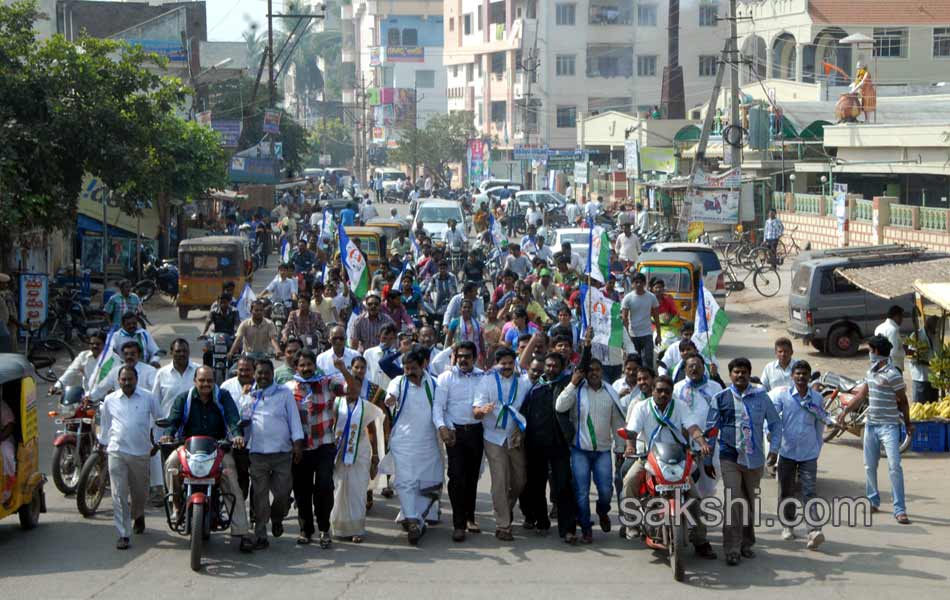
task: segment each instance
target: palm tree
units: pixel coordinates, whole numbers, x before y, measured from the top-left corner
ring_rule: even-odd
[[[249,69],[256,69],[265,51],[266,39],[266,33],[257,31],[258,27],[253,23],[241,34],[246,46],[247,60]]]

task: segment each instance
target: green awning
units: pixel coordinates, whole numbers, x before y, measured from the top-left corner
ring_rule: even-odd
[[[802,130],[800,137],[803,140],[823,140],[823,131],[824,127],[831,124],[830,122],[819,120],[812,123]]]
[[[701,129],[695,125],[687,125],[681,129],[675,134],[674,139],[675,142],[694,142],[699,140],[701,135]]]

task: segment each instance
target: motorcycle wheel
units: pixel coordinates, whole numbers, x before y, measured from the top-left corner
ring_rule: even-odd
[[[76,493],[77,508],[83,517],[90,518],[96,513],[104,495],[108,482],[108,472],[106,458],[98,453],[94,453],[87,458],[83,465],[78,481]]]
[[[51,472],[54,485],[61,493],[68,496],[76,492],[83,463],[78,447],[74,444],[64,444],[55,448],[52,459]]]
[[[836,419],[842,410],[840,400],[837,396],[829,394],[825,401],[825,410],[832,419]],[[839,435],[842,430],[838,427],[825,426],[822,436],[824,442],[829,442]]]
[[[155,282],[148,280],[144,280],[137,283],[133,289],[134,293],[139,296],[140,299],[143,304],[148,302],[154,294],[157,288]]]
[[[191,510],[191,515],[190,566],[193,571],[199,571],[201,567],[201,557],[203,548],[204,536],[204,504],[197,503],[192,505]]]
[[[683,581],[685,573],[685,567],[684,563],[686,551],[686,530],[684,525],[670,525],[670,545],[669,549],[670,557],[670,562],[674,580],[678,582]]]

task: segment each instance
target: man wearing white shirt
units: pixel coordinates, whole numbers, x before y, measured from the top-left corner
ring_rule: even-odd
[[[601,213],[603,202],[602,196],[598,196],[593,199],[584,207],[586,218],[592,221],[596,219]]]
[[[542,212],[538,209],[535,203],[531,202],[526,214],[526,221],[527,227],[530,233],[532,227],[535,229],[542,224],[543,220]]]
[[[379,345],[370,348],[364,351],[363,356],[367,364],[366,376],[370,382],[375,384],[381,388],[386,389],[390,381],[390,377],[380,369],[380,361],[384,358],[397,351],[395,347],[396,335],[396,326],[392,324],[386,324],[379,330]]]
[[[618,398],[625,420],[629,414],[630,407],[645,398],[638,384],[638,373],[640,366],[638,358],[634,355],[627,355],[624,359],[621,377],[612,383],[612,387],[617,392]],[[619,514],[622,509],[622,489],[625,442],[614,430],[613,435],[614,473],[614,490],[617,500]],[[625,539],[625,526],[621,525],[620,530],[621,537]],[[652,379],[649,383],[652,387]]]
[[[142,534],[145,529],[144,509],[148,491],[149,460],[153,447],[150,435],[154,420],[161,417],[156,397],[138,386],[138,375],[134,367],[126,365],[118,369],[119,390],[108,395],[102,404],[99,443],[108,453],[108,466],[113,500],[114,522],[119,534],[116,549],[127,549],[130,544],[131,533]]]
[[[639,238],[636,233],[632,231],[630,224],[623,224],[621,233],[616,240],[614,249],[620,259],[626,268],[636,263],[638,257],[641,249]]]
[[[776,360],[770,362],[764,368],[760,380],[762,385],[766,391],[774,390],[780,387],[789,387],[793,385],[792,376],[795,361],[793,359],[793,348],[791,340],[785,337],[779,337],[774,343],[774,349]]]
[[[877,326],[874,331],[874,335],[881,335],[888,339],[892,346],[890,358],[894,366],[903,373],[905,358],[904,342],[902,341],[900,333],[900,328],[904,318],[904,313],[903,308],[897,305],[892,305],[888,311],[886,320]]]
[[[239,413],[244,416],[250,409],[253,398],[248,394],[254,383],[254,373],[255,363],[252,358],[242,356],[236,364],[236,376],[224,381],[219,388],[229,393],[237,406]],[[232,447],[231,452],[234,458],[237,472],[237,476],[243,499],[247,499],[249,488],[249,450],[245,447],[239,449]]]
[[[716,395],[722,391],[722,386],[716,381],[709,379],[704,359],[699,354],[692,354],[685,359],[685,378],[674,385],[673,398],[675,402],[684,404],[690,410],[693,420],[698,424],[703,424],[708,414],[709,408]],[[695,488],[701,497],[710,497],[716,494],[717,479],[709,476],[703,469]],[[713,458],[713,465],[717,472],[719,470],[718,451],[714,449]]]
[[[103,333],[97,331],[89,335],[89,349],[80,352],[51,388],[51,393],[61,393],[66,387],[81,386],[87,393],[93,386],[93,381],[97,368],[97,364],[101,354],[104,350],[105,337]]]
[[[387,389],[386,404],[393,412],[389,448],[394,478],[394,487],[398,493],[401,509],[400,515],[408,532],[408,540],[411,545],[416,545],[424,533],[427,515],[438,500],[443,483],[444,467],[436,429],[433,423],[433,396],[436,385],[434,379],[425,373],[428,361],[428,351],[423,348],[415,348],[403,358],[404,374],[393,379]]]
[[[139,327],[138,316],[130,312],[123,315],[121,322],[122,326],[113,333],[108,351],[121,355],[121,350],[127,342],[132,341],[138,343],[141,349],[142,361],[158,366],[157,356],[161,351],[154,339],[145,329]]]
[[[292,270],[291,264],[283,263],[278,267],[278,274],[266,287],[260,296],[262,298],[270,294],[273,302],[280,302],[289,307],[298,292],[297,279],[291,276]]]
[[[273,383],[273,363],[266,359],[258,362],[255,371],[255,386],[249,393],[250,399],[241,402],[247,407],[242,417],[250,421],[246,431],[248,448],[250,455],[250,476],[253,483],[252,507],[256,518],[254,550],[266,549],[269,545],[267,538],[267,525],[270,520],[274,538],[282,536],[283,530],[283,520],[289,509],[289,502],[292,485],[292,464],[300,461],[302,457],[304,436],[299,412],[292,392],[287,387]],[[273,504],[269,498],[273,494]]]
[[[149,364],[140,362],[141,348],[137,342],[127,341],[121,349],[124,365],[135,368],[137,375],[137,384],[145,393],[150,393],[153,388],[157,370]],[[109,393],[118,389],[118,369],[112,369],[105,378],[100,380],[88,394],[92,401],[99,402]]]
[[[637,203],[635,207],[636,209],[636,229],[641,235],[645,232],[647,224],[647,212],[641,203]]]
[[[171,363],[157,370],[152,391],[159,400],[163,415],[167,415],[178,395],[189,390],[193,384],[195,372],[200,365],[190,360],[190,348],[188,342],[182,338],[177,338],[172,343],[170,348],[172,357]]]
[[[474,366],[477,355],[477,347],[472,341],[462,341],[454,345],[455,366],[438,376],[432,410],[433,422],[445,444],[448,458],[448,490],[453,510],[453,541],[464,542],[466,530],[473,533],[481,532],[475,520],[475,509],[477,486],[484,449],[484,436],[482,423],[474,417],[472,410],[475,394],[484,372]]]
[[[356,350],[346,347],[346,332],[344,327],[337,325],[330,330],[329,337],[331,347],[317,356],[317,361],[316,366],[324,375],[336,377],[342,380],[342,376],[333,364],[335,358],[341,358],[349,370],[353,357],[360,356],[360,353]]]
[[[495,352],[497,368],[487,373],[482,377],[473,405],[473,416],[482,422],[485,453],[491,476],[491,494],[496,526],[495,537],[502,541],[512,541],[511,516],[515,503],[523,490],[527,479],[527,466],[523,440],[524,417],[518,412],[532,384],[529,377],[515,372],[517,355],[510,348],[502,347]]]
[[[572,247],[570,242],[562,242],[561,247],[561,251],[554,258],[568,258],[570,269],[578,273],[583,272],[583,265],[579,254],[572,251]]]
[[[447,219],[448,228],[443,233],[443,240],[446,244],[447,249],[460,248],[464,246],[467,241],[466,235],[462,230],[457,228],[457,223],[455,219]]]

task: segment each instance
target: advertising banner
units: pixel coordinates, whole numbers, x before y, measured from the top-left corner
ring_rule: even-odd
[[[420,63],[425,61],[424,51],[424,47],[420,46],[388,46],[385,50],[385,56],[383,61],[387,63],[402,62],[411,62]]]
[[[635,179],[639,177],[640,168],[639,159],[639,140],[625,140],[624,151],[624,162],[626,175],[628,179]]]
[[[690,207],[690,221],[695,222],[726,224],[733,224],[738,223],[739,217],[740,192],[736,190],[704,190],[694,189],[686,196],[686,200]]]
[[[473,139],[468,142],[467,160],[468,184],[471,185],[478,184],[490,175],[491,171],[490,156],[490,140]]]
[[[21,273],[19,277],[19,315],[21,322],[27,324],[31,329],[40,325],[46,321],[48,313],[48,275],[39,273]],[[25,332],[21,331],[21,337],[25,336]]]
[[[585,161],[574,163],[574,185],[588,184],[588,163]]]
[[[265,133],[276,134],[280,134],[280,129],[281,111],[274,109],[266,109],[264,114],[263,131]]]
[[[639,149],[639,171],[642,173],[651,172],[674,173],[676,168],[676,160],[673,148],[664,148],[644,147]]]

